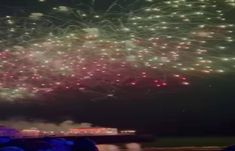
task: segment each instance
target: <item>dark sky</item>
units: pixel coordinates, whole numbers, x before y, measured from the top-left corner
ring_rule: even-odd
[[[106,99],[87,101],[91,99],[88,94],[76,94],[69,92],[54,97],[50,96],[42,101],[42,99],[28,100],[20,102],[4,102],[0,104],[0,110],[1,120],[5,120],[13,118],[19,118],[33,120],[41,120],[59,122],[70,119],[79,122],[89,122],[97,125],[124,128],[135,128],[142,132],[160,135],[235,135],[235,77],[234,73],[223,74],[225,75],[199,77],[192,77],[193,84],[187,88],[178,88],[164,89],[160,91],[148,91],[140,89],[125,89],[120,92],[118,99]],[[24,7],[24,8],[33,9],[40,7],[50,7],[54,5],[53,2],[45,4],[41,6],[36,6],[33,0],[1,0],[0,5],[5,8]],[[96,7],[99,9],[106,8],[111,3],[111,0],[97,0]],[[57,3],[72,4],[76,0],[55,0]]]
[[[154,92],[146,94],[140,92],[144,90],[137,90],[127,91],[118,99],[107,99],[96,101],[89,101],[89,95],[71,93],[63,94],[52,99],[48,98],[43,101],[39,100],[30,100],[27,102],[23,102],[1,103],[0,110],[1,119],[20,118],[34,120],[41,120],[59,122],[70,119],[79,122],[88,122],[93,123],[96,125],[109,126],[123,128],[137,128],[139,131],[144,132],[153,133],[159,135],[235,135],[234,125],[235,127],[235,112],[234,108],[235,104],[235,92],[234,94],[235,87],[234,83],[235,79],[234,75],[220,77],[213,77],[194,79],[194,83],[189,89],[179,89],[163,90],[160,92]],[[141,94],[139,95],[132,95],[134,94]]]

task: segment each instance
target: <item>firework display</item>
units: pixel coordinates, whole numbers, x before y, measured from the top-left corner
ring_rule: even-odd
[[[205,76],[208,74],[222,74],[233,72],[235,65],[235,55],[232,49],[234,45],[234,24],[225,17],[226,10],[220,8],[217,1],[209,0],[171,0],[167,1],[151,0],[140,1],[134,3],[141,3],[141,8],[133,8],[134,4],[123,7],[123,11],[116,11],[111,10],[118,5],[117,1],[110,6],[106,11],[94,11],[73,7],[58,5],[50,9],[50,12],[30,11],[15,15],[3,16],[0,20],[0,95],[1,100],[15,100],[28,97],[34,97],[48,93],[55,93],[59,90],[65,91],[70,90],[84,91],[88,90],[101,91],[108,96],[115,96],[115,91],[120,88],[125,87],[133,87],[154,88],[159,89],[178,85],[187,86],[194,82],[189,80],[191,75]],[[222,3],[232,10],[234,5],[234,0],[227,0]],[[37,3],[47,3],[43,0],[41,0]]]

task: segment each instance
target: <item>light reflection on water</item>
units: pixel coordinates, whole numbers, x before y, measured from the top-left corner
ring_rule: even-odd
[[[122,150],[120,146],[114,145],[98,145],[99,151],[120,151]],[[126,144],[125,147],[125,151],[142,151],[141,146],[140,144],[134,143],[128,143],[130,144]]]

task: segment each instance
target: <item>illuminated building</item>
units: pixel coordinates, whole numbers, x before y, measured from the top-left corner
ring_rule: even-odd
[[[36,128],[32,128],[30,129],[24,129],[20,131],[20,134],[24,137],[39,137],[41,135],[41,131]]]
[[[90,128],[75,128],[69,129],[69,132],[68,133],[72,135],[118,135],[118,129],[116,128],[102,128],[96,127],[92,127]]]

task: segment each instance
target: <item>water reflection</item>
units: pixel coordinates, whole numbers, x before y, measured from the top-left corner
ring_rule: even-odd
[[[98,145],[99,151],[121,151],[122,148],[120,146],[116,145]],[[130,143],[128,144],[127,144],[123,147],[128,151],[142,151],[141,146],[140,144],[136,143]]]

